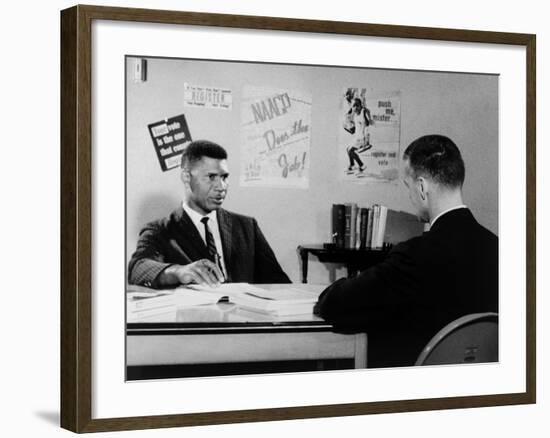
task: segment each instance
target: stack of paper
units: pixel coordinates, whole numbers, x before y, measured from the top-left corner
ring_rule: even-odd
[[[306,291],[300,288],[283,285],[276,289],[265,289],[246,283],[226,283],[213,288],[206,285],[190,285],[169,290],[155,290],[137,286],[129,286],[127,293],[127,309],[128,321],[135,321],[154,316],[173,313],[174,319],[178,309],[216,303],[221,300],[226,300],[246,310],[276,316],[284,316],[306,314],[311,314],[321,289],[315,292]]]
[[[318,297],[317,293],[309,292],[295,288],[288,287],[274,290],[261,290],[253,292],[246,292],[231,297],[231,301],[242,308],[253,311],[271,314],[275,316],[282,316],[304,314],[311,314]]]
[[[132,321],[160,314],[168,313],[176,310],[174,290],[154,290],[136,286],[130,286],[127,290],[127,310],[128,320]]]

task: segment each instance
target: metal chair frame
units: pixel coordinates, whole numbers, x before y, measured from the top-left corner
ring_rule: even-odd
[[[444,327],[429,341],[420,354],[414,366],[426,365],[447,364],[468,363],[493,362],[498,360],[498,314],[490,312],[465,315],[451,322]],[[469,337],[463,339],[461,345],[461,351],[453,351],[454,359],[437,360],[433,360],[434,353],[441,349],[449,346],[450,342],[456,343],[457,337],[464,333],[464,330],[468,330]],[[496,332],[496,344],[492,346],[490,351],[478,351],[480,343],[487,340],[487,336],[495,336]],[[481,329],[475,333],[471,333],[474,328]],[[485,359],[480,359],[478,356],[489,357],[489,360]],[[487,327],[492,330],[486,332]],[[497,327],[490,327],[494,324]]]

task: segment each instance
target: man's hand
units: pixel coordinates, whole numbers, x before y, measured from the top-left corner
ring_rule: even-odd
[[[212,287],[220,286],[218,285],[225,280],[221,271],[217,265],[208,259],[202,259],[186,265],[171,265],[160,275],[166,277],[161,280],[167,283],[175,283],[188,284],[192,283],[201,284],[205,283]]]

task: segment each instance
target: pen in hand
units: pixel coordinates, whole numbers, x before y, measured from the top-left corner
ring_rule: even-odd
[[[222,282],[225,282],[226,280],[225,274],[222,268],[221,259],[220,255],[217,252],[216,254],[216,261],[219,269],[222,275]]]

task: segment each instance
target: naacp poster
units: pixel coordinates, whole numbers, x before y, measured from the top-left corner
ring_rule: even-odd
[[[400,112],[400,95],[398,91],[376,94],[364,88],[355,88],[351,87],[343,90],[340,103],[341,117],[338,121],[338,150],[339,162],[338,173],[341,180],[361,183],[380,182],[391,182],[397,180],[399,175]]]
[[[245,86],[243,90],[243,102],[241,106],[241,162],[240,185],[248,187],[267,187],[308,188],[309,179],[311,123],[311,111],[312,101],[311,94],[303,91],[279,89],[251,86]]]

